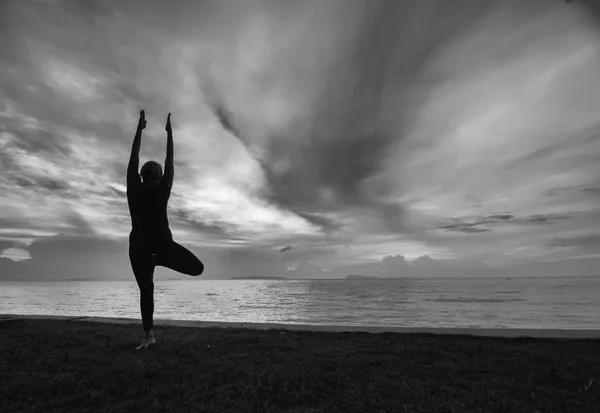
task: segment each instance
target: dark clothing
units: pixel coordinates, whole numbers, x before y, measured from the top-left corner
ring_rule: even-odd
[[[172,240],[172,234],[169,228],[169,224],[167,216],[167,204],[170,197],[171,190],[162,180],[155,186],[151,188],[143,188],[139,180],[136,182],[129,183],[127,189],[127,196],[132,224],[132,230],[130,234],[130,242],[136,244],[141,243],[150,248],[154,244]]]
[[[154,288],[153,278],[155,266],[159,265],[187,275],[196,276],[202,274],[204,267],[203,263],[189,250],[175,242],[173,240],[160,243],[156,243],[152,249],[145,248],[143,244],[137,244],[130,243],[129,250],[129,256],[132,267],[140,292],[140,302],[143,326],[145,331],[153,329],[153,322],[154,300],[153,296]]]
[[[144,331],[153,329],[153,318],[154,302],[153,297],[154,287],[153,278],[155,266],[160,265],[181,273],[194,276],[202,274],[204,267],[203,263],[189,250],[173,241],[167,216],[167,205],[171,191],[169,186],[162,180],[155,186],[151,188],[143,188],[138,175],[136,179],[129,180],[127,190],[127,197],[132,223],[132,230],[130,234],[129,253],[132,268],[138,285],[140,289],[140,302]]]

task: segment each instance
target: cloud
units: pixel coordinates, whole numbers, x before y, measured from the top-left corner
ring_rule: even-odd
[[[597,274],[596,267],[600,262],[600,255],[596,254],[595,256],[587,256],[576,259],[561,259],[549,261],[533,260],[519,262],[512,265],[489,265],[479,260],[465,259],[449,259],[437,260],[425,255],[419,257],[411,261],[406,260],[401,255],[387,256],[380,260],[354,267],[354,272],[348,268],[341,268],[335,271],[336,274],[346,274],[350,273],[371,276],[389,278],[406,277],[429,278],[475,278],[498,277],[551,277],[592,275]]]
[[[0,253],[1,253],[6,250],[13,247],[16,244],[12,241],[8,240],[1,240],[0,238]]]
[[[591,249],[600,247],[600,234],[592,233],[576,237],[562,238],[554,239],[548,243],[549,246],[566,247],[582,247]]]
[[[238,129],[234,126],[231,118],[232,114],[223,107],[217,106],[214,104],[212,104],[214,112],[220,123],[223,128],[231,133],[236,137],[242,141],[243,143],[248,144],[244,138]],[[208,102],[210,106],[212,102]]]
[[[180,208],[172,208],[170,212],[177,220],[178,224],[186,228],[186,229],[195,231],[199,233],[207,234],[220,237],[227,237],[234,236],[237,232],[234,226],[224,222],[217,222],[209,223],[198,220],[193,217],[191,211]]]
[[[491,229],[483,228],[476,227],[484,223],[464,223],[456,222],[458,223],[438,225],[438,228],[444,230],[461,232],[468,233],[474,233],[489,232]]]
[[[584,189],[585,192],[593,195],[600,196],[600,187],[589,187]]]
[[[80,213],[75,210],[73,210],[67,215],[66,219],[67,223],[71,226],[69,234],[73,235],[75,234],[89,236],[98,236],[95,230],[87,219]]]
[[[388,256],[384,257],[381,261],[381,265],[378,269],[380,274],[384,276],[399,276],[406,273],[409,268],[409,262],[403,256],[399,255],[392,256]]]
[[[451,223],[440,224],[436,227],[441,230],[469,233],[473,233],[488,232],[492,230],[491,227],[497,226],[541,224],[552,224],[569,218],[569,216],[557,214],[551,214],[545,215],[539,214],[523,217],[516,217],[510,214],[497,214],[486,217],[479,217],[474,219],[469,222],[462,219],[453,218]]]
[[[50,178],[39,177],[35,183],[37,185],[43,188],[47,189],[51,191],[62,191],[66,190],[70,188],[70,186],[68,182]]]
[[[123,198],[126,197],[126,187],[122,185],[110,184],[108,186],[111,192],[112,190],[113,194]]]
[[[390,149],[397,144],[403,133],[394,111],[387,110],[384,102],[394,100],[400,108],[416,98],[407,88],[418,73],[417,68],[437,40],[465,25],[451,9],[437,12],[427,6],[419,6],[414,2],[377,1],[368,3],[356,3],[351,7],[338,2],[322,5],[311,4],[284,26],[272,16],[263,16],[256,24],[264,25],[266,33],[282,29],[285,47],[294,43],[294,48],[273,47],[272,61],[265,65],[258,65],[248,74],[233,66],[223,67],[228,76],[227,80],[212,79],[209,88],[215,115],[224,127],[256,151],[264,167],[269,186],[268,199],[299,214],[313,214],[355,207],[373,208],[382,212],[380,216],[394,228],[401,229],[403,206],[369,196],[368,179],[380,174]],[[419,30],[420,41],[409,45],[405,40],[416,35],[416,27],[398,23],[397,16],[405,23],[412,12],[422,20],[443,21],[442,29],[431,33]],[[298,108],[294,118],[284,117],[288,124],[271,125],[266,105],[269,99],[277,99],[282,111]],[[296,29],[307,25],[304,15],[309,12],[312,18],[317,13],[322,17],[312,22],[310,36],[329,39],[313,45],[305,32]],[[264,82],[255,89],[245,85],[237,87],[237,78],[248,80],[253,76]],[[277,71],[281,60],[286,70],[293,63],[297,69]],[[345,30],[331,31],[332,26],[345,26]]]
[[[496,215],[490,215],[490,218],[494,220],[498,219],[499,220],[509,220],[515,217],[513,216],[515,215],[507,214],[498,214]]]
[[[125,188],[125,173],[139,108],[146,110],[148,120],[140,160],[164,159],[166,113],[174,113],[176,179],[169,205],[169,217],[176,239],[207,256],[207,276],[224,277],[252,272],[273,274],[298,265],[318,277],[344,276],[360,269],[389,268],[428,272],[415,257],[428,256],[457,274],[477,261],[506,265],[553,257],[567,259],[581,252],[566,240],[597,229],[600,138],[598,51],[600,47],[599,7],[590,1],[566,6],[559,2],[441,1],[419,2],[404,0],[283,2],[268,0],[250,0],[240,3],[176,0],[168,5],[156,0],[142,2],[22,2],[10,0],[1,5],[0,136],[0,239],[30,248],[68,248],[78,242],[91,248],[99,258],[76,261],[100,266],[90,272],[102,277],[105,262],[119,262],[113,273],[129,274],[128,262],[106,258],[121,253],[104,251],[116,239],[126,239],[130,226]],[[43,272],[40,253],[24,266]],[[62,265],[47,255],[55,271]]]
[[[424,255],[415,259],[411,264],[416,267],[427,268],[429,268],[438,264],[436,260],[432,258],[428,255]]]
[[[541,223],[553,223],[557,222],[561,220],[569,219],[569,216],[561,215],[557,214],[545,215],[538,214],[523,219],[521,222],[526,223],[530,223],[534,224]]]
[[[286,275],[287,278],[302,279],[316,279],[323,278],[325,274],[322,268],[316,264],[308,262],[302,261],[292,270],[287,270]]]

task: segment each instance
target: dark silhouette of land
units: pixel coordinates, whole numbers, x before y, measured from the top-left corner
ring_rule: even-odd
[[[1,353],[0,412],[132,411],[143,410],[167,412],[220,411],[278,411],[369,412],[373,411],[518,412],[599,411],[600,393],[598,370],[600,363],[599,340],[520,339],[428,334],[304,332],[300,331],[170,327],[161,327],[156,331],[157,343],[148,350],[135,351],[139,330],[138,326],[55,320],[23,320],[0,325]]]

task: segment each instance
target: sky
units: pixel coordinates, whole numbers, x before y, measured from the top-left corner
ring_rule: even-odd
[[[163,164],[166,148],[165,120],[170,111],[174,130],[175,178],[168,212],[174,239],[195,253],[206,264],[204,278],[225,278],[251,275],[296,278],[340,278],[354,274],[384,277],[435,277],[600,275],[600,6],[591,1],[521,0],[365,0],[289,1],[273,0],[151,1],[6,0],[0,4],[0,196],[0,280],[132,279],[127,247],[131,225],[125,193],[125,174],[140,109],[145,109],[148,125],[144,133],[139,165],[152,158]],[[180,279],[187,277],[159,267],[157,277]]]

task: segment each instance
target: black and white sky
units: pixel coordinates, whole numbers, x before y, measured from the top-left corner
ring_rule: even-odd
[[[131,279],[126,242],[131,225],[125,194],[125,173],[140,108],[145,110],[148,123],[142,144],[141,163],[151,158],[164,163],[166,114],[172,112],[175,142],[175,179],[168,216],[175,239],[198,255],[206,264],[205,278],[259,275],[298,277],[343,277],[350,274],[441,276],[502,276],[598,274],[600,263],[600,4],[582,0],[569,4],[559,0],[333,0],[295,1],[273,0],[131,0],[5,0],[0,3],[0,231],[0,279]]]

